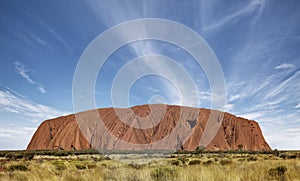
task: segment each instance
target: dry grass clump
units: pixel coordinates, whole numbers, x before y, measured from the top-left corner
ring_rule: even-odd
[[[17,171],[15,170],[21,171],[25,171],[29,170],[28,166],[24,164],[18,163],[20,164],[15,164],[11,165],[8,167],[8,171]]]
[[[220,164],[224,166],[225,165],[231,165],[233,163],[231,159],[222,159],[221,161],[220,159]]]
[[[194,159],[194,160],[189,161],[189,165],[199,165],[201,162],[202,161],[198,159]]]
[[[160,166],[162,167],[157,167],[152,169],[150,173],[151,178],[154,180],[161,181],[165,181],[169,180],[171,181],[176,179],[178,175],[178,173],[177,168],[173,167],[165,166]]]

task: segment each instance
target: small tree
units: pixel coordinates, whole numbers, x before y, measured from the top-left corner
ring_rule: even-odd
[[[239,143],[238,148],[242,156],[242,154],[243,146],[244,145],[240,144]]]
[[[15,154],[11,152],[9,152],[5,154],[5,158],[6,158],[10,160],[15,160],[16,158]]]
[[[204,151],[206,147],[204,146],[198,146],[195,151],[196,151],[197,154],[201,153],[200,154]]]
[[[34,157],[34,153],[32,152],[28,152],[24,153],[24,158],[27,160],[32,160]]]
[[[279,155],[279,151],[276,149],[274,149],[273,154],[278,157]]]

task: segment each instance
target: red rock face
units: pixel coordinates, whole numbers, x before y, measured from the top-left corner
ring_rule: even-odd
[[[104,125],[114,136],[120,140],[133,144],[148,144],[156,142],[168,135],[174,130],[177,124],[182,123],[181,127],[186,127],[186,130],[192,130],[187,139],[183,142],[177,140],[177,145],[186,150],[195,150],[199,144],[206,126],[208,126],[208,120],[210,115],[221,112],[203,109],[175,106],[155,105],[151,105],[151,109],[155,107],[158,111],[163,106],[166,108],[165,112],[157,112],[163,116],[159,124],[155,124],[155,117],[149,115],[151,111],[148,105],[143,105],[125,109],[118,109],[126,113],[123,115],[122,120],[136,121],[136,117],[145,118],[153,124],[152,128],[140,129],[129,126],[119,119],[114,108],[104,108],[96,110],[99,114]],[[75,120],[78,115],[83,117],[88,122],[95,123],[97,118],[93,117],[92,111],[87,111],[74,115],[74,114],[44,121],[39,127],[32,138],[26,150],[44,150],[63,149],[67,150],[76,149],[88,149],[94,147],[99,148],[114,148],[115,142],[105,137],[101,136],[101,131],[97,130],[97,126],[91,126],[92,124],[87,124],[83,127]],[[234,116],[228,113],[224,113],[222,118],[218,124],[219,126],[214,136],[206,147],[206,150],[237,150],[239,145],[243,145],[243,150],[271,150],[264,138],[257,122]],[[175,137],[170,137],[169,143],[174,141]],[[135,115],[130,113],[131,109]],[[85,129],[84,133],[80,131]],[[185,120],[182,122],[179,120]]]

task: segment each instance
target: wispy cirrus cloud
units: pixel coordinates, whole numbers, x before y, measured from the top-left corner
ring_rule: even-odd
[[[9,90],[0,90],[0,112],[17,113],[15,114],[22,115],[36,121],[38,120],[42,121],[43,120],[52,118],[68,114],[68,112],[58,110],[54,108],[34,102],[29,100],[24,97],[22,97]]]
[[[291,86],[296,84],[296,82],[295,81],[298,76],[299,78],[300,72],[300,71],[296,71],[298,72],[295,72],[284,80],[279,82],[277,85],[273,86],[272,90],[270,89],[265,95],[265,99],[271,98],[277,96],[287,89]]]
[[[38,83],[32,79],[29,75],[29,72],[26,66],[23,64],[19,62],[15,62],[14,64],[15,68],[17,71],[21,76],[22,77],[31,84],[34,85],[36,85],[38,90],[42,93],[46,93],[47,92],[42,84]]]
[[[0,139],[3,138],[10,138],[8,139],[15,138],[19,138],[19,139],[25,136],[26,137],[30,137],[36,129],[35,127],[30,127],[16,128],[12,129],[11,127],[6,128],[2,128],[1,126],[0,131]]]
[[[232,23],[237,20],[239,20],[252,13],[254,13],[252,17],[253,17],[253,22],[257,21],[257,20],[261,15],[266,4],[267,3],[263,0],[254,0],[249,2],[249,3],[242,7],[236,8],[235,11],[230,11],[233,13],[228,13],[218,19],[214,18],[213,14],[214,15],[210,9],[214,9],[217,1],[214,2],[210,1],[206,3],[206,1],[202,1],[202,20],[205,22],[202,22],[203,26],[202,28],[204,32],[208,32],[214,30],[219,30],[223,28],[225,26],[230,23]]]
[[[300,75],[298,71],[281,71],[279,72],[258,78],[254,82],[250,82],[241,86],[236,86],[235,89],[242,94],[248,95],[240,99],[243,104],[236,103],[236,109],[231,110],[233,113],[245,118],[259,121],[265,136],[272,148],[285,149],[287,148],[292,149],[298,148],[296,141],[292,141],[286,145],[285,141],[292,138],[297,140],[299,138],[299,134],[291,131],[291,127],[299,130],[300,116],[300,111],[297,110],[300,108],[300,94],[298,93],[300,90],[300,83],[298,82]],[[283,133],[285,138],[286,139],[278,139]]]
[[[226,112],[231,112],[229,111],[233,109],[235,105],[233,104],[225,104],[224,109]]]
[[[229,97],[228,102],[232,102],[240,99],[246,96],[244,95],[246,94],[232,94],[234,95],[229,95]]]
[[[33,84],[35,84],[35,82],[30,78],[28,74],[28,70],[26,69],[25,65],[24,65],[19,62],[15,62],[14,64],[16,69],[21,76],[30,83]]]
[[[275,69],[288,69],[295,68],[295,65],[290,63],[283,63],[275,67]]]
[[[252,120],[259,118],[265,114],[261,112],[251,112],[253,113],[249,113],[238,115],[236,116],[246,118]]]
[[[58,41],[68,52],[73,52],[72,48],[70,46],[61,35],[60,35],[46,23],[46,22],[39,18],[34,16],[29,16],[32,18],[37,21],[40,25],[48,31],[52,37]]]

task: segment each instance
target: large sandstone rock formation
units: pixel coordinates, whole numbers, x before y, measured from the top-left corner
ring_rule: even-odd
[[[74,114],[44,121],[38,128],[28,145],[27,150],[42,150],[63,149],[67,150],[76,149],[87,149],[92,147],[103,148],[114,148],[115,142],[111,139],[102,136],[101,131],[97,130],[97,119],[93,115],[93,111],[99,114],[106,128],[117,138],[123,141],[133,144],[147,144],[156,142],[170,134],[180,121],[178,120],[185,120],[179,125],[190,132],[189,136],[184,141],[179,139],[180,135],[176,135],[177,142],[177,147],[187,150],[195,150],[199,144],[208,121],[210,115],[222,112],[203,109],[176,106],[156,105],[143,105],[125,109],[116,109],[124,113],[121,121],[116,113],[114,108],[102,108],[97,110],[87,111],[74,115]],[[234,116],[228,113],[223,113],[221,120],[218,116],[215,123],[219,125],[215,135],[206,146],[206,150],[237,150],[239,145],[243,145],[243,150],[271,150],[264,138],[257,122]],[[126,125],[123,120],[135,122],[139,119],[148,117],[149,122],[153,123],[153,127],[144,129],[140,129]],[[148,116],[153,108],[159,110],[166,107],[165,112],[157,113],[162,115],[162,120],[156,124],[153,116]],[[78,126],[82,123],[76,121],[77,116],[84,117],[84,121],[92,123],[84,126]],[[166,142],[172,142],[175,137],[171,138]]]

